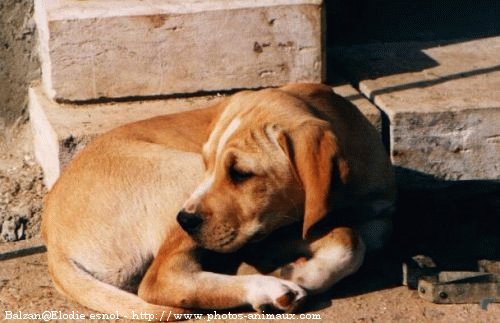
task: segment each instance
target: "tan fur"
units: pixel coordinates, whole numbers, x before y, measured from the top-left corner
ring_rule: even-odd
[[[356,271],[362,263],[365,250],[382,241],[384,234],[373,234],[374,225],[388,224],[378,231],[384,233],[390,226],[390,206],[394,200],[394,182],[391,166],[377,133],[357,109],[336,95],[326,85],[294,84],[278,89],[241,92],[210,108],[141,121],[118,128],[96,139],[72,161],[46,198],[43,220],[43,235],[48,248],[49,270],[58,289],[67,296],[92,309],[104,312],[143,311],[161,315],[163,311],[183,312],[191,308],[219,309],[250,305],[256,310],[267,304],[286,311],[294,310],[305,295],[304,288],[311,293],[323,292],[340,279]],[[237,276],[205,271],[205,259],[211,255],[206,249],[219,253],[241,252],[239,256],[230,253],[227,258],[246,262],[245,248],[258,240],[265,244],[274,239],[284,243],[293,260],[306,256],[307,261],[281,263],[283,279],[260,275]],[[180,209],[189,216],[196,215],[202,222],[188,234],[177,224],[176,217]],[[282,228],[301,223],[302,234],[289,233],[288,237],[272,238]]]

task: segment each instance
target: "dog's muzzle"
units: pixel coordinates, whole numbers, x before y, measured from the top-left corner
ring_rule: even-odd
[[[177,218],[177,220],[180,225],[186,232],[190,234],[194,233],[199,230],[203,222],[203,219],[200,214],[196,213],[189,213],[183,210],[182,210],[178,213]]]

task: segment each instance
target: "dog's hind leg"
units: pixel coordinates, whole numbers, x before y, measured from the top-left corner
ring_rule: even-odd
[[[127,292],[115,286],[103,282],[97,279],[84,270],[67,257],[56,247],[49,247],[47,256],[48,262],[48,268],[56,288],[61,293],[83,305],[93,310],[104,313],[113,314],[117,312],[122,317],[133,317],[134,313],[147,313],[154,317],[153,321],[160,321],[164,313],[182,314],[191,312],[185,309],[158,305],[149,303],[132,293]]]

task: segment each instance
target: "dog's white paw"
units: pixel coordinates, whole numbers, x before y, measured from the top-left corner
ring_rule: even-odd
[[[316,265],[313,260],[306,262],[298,262],[289,264],[282,268],[280,276],[284,279],[294,282],[304,288],[309,292],[315,294],[323,291],[332,285],[331,279],[332,281],[331,273],[326,269]]]
[[[315,294],[323,292],[327,290],[340,280],[347,276],[356,272],[362,264],[364,257],[364,246],[361,240],[359,250],[356,253],[347,248],[340,246],[334,246],[330,248],[322,250],[316,254],[313,258],[307,260],[302,258],[282,268],[281,273],[281,278],[294,282],[306,290],[311,294]]]
[[[300,286],[292,282],[268,276],[256,275],[252,275],[247,282],[246,287],[247,299],[248,301],[256,311],[265,312],[278,310],[286,312],[292,312],[297,309],[304,299],[305,299],[306,293]]]

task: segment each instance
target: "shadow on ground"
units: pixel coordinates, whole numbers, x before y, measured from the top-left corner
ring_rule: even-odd
[[[500,260],[500,181],[441,181],[421,173],[399,168],[397,172],[399,185],[399,194],[396,212],[394,216],[394,230],[392,238],[386,250],[378,254],[368,256],[359,272],[335,285],[332,290],[310,302],[311,310],[328,306],[332,300],[358,295],[402,285],[402,263],[416,255],[425,255],[432,258],[440,270],[477,270],[477,261],[481,259]]]
[[[331,291],[309,303],[324,307],[334,300],[398,286],[402,284],[402,262],[418,254],[430,256],[441,270],[476,270],[478,259],[500,260],[500,181],[441,181],[424,174],[405,169],[397,169],[399,192],[397,209],[394,219],[394,233],[388,248],[382,253],[368,257],[359,272],[335,285]],[[356,87],[359,81],[404,73],[417,72],[437,66],[437,62],[424,53],[424,49],[500,35],[500,2],[485,0],[449,0],[429,1],[359,0],[347,1],[334,0],[326,2],[327,40],[327,82],[335,84],[340,74]],[[434,82],[446,82],[453,79],[498,71],[500,66],[496,65],[483,69],[471,70],[469,75],[462,73],[439,78]],[[359,60],[355,55],[363,50],[365,44],[367,50],[376,51],[369,54],[370,60]],[[424,87],[432,84],[404,84],[403,88],[383,89],[392,92],[403,90],[409,87]],[[356,73],[346,70],[346,65]],[[388,64],[379,64],[382,59]],[[382,65],[387,68],[378,69]]]

